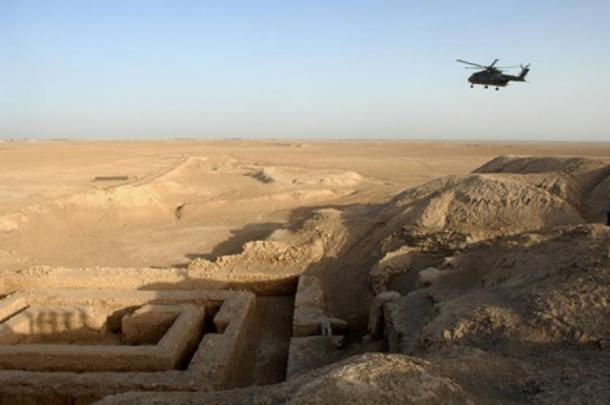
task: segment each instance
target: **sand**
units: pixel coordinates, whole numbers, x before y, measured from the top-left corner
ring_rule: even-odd
[[[86,266],[154,267],[185,266],[195,257],[211,258],[239,252],[244,242],[265,238],[275,230],[304,218],[312,207],[381,203],[408,188],[445,175],[457,175],[469,172],[495,157],[505,154],[602,157],[610,155],[610,145],[539,144],[339,142],[248,142],[242,141],[208,142],[169,141],[165,142],[75,142],[1,143],[0,149],[0,266],[16,270],[38,265],[79,267]],[[127,176],[128,180],[93,181],[97,178]]]
[[[247,289],[257,294],[257,304],[242,347],[231,355],[244,360],[241,368],[219,391],[200,396],[181,393],[152,396],[161,403],[274,403],[367,402],[382,395],[386,403],[403,403],[406,394],[416,403],[511,403],[602,402],[607,396],[609,356],[610,230],[605,224],[605,208],[610,202],[610,144],[500,143],[205,141],[171,141],[163,142],[74,142],[2,143],[0,147],[0,298],[16,290],[38,295],[50,289],[110,292],[217,289]],[[102,386],[96,391],[57,393],[58,403],[80,398],[85,402],[122,391]],[[20,399],[32,394],[11,373],[6,395]],[[109,403],[147,402],[151,394],[129,394],[108,399]],[[39,395],[56,395],[53,386],[43,386]],[[252,386],[277,383],[268,389]]]

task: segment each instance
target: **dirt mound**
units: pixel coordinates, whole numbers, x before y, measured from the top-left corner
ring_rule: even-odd
[[[370,325],[385,321],[385,333],[391,351],[427,358],[455,378],[468,391],[504,402],[554,402],[569,398],[589,398],[591,403],[602,403],[607,392],[603,370],[607,366],[610,324],[607,317],[610,280],[610,229],[602,225],[586,224],[591,218],[585,215],[592,196],[603,200],[608,190],[608,163],[583,159],[498,159],[486,166],[489,172],[442,178],[403,192],[387,204],[369,210],[368,216],[374,219],[367,233],[349,249],[341,264],[352,275],[337,282],[327,278],[331,291],[347,284],[353,293],[359,279],[353,269],[375,257],[370,273],[369,286],[379,299],[368,299],[359,289],[352,306],[368,305]],[[398,291],[403,296],[384,301],[389,291]],[[575,388],[584,384],[590,388],[589,393]]]
[[[332,368],[321,376],[301,386],[292,396],[291,403],[298,404],[331,404],[342,403],[363,404],[378,403],[401,404],[431,404],[435,403],[456,404],[473,403],[473,397],[467,393],[457,384],[449,378],[439,375],[429,363],[419,359],[393,355],[370,354],[354,359],[350,359]]]
[[[355,172],[351,171],[345,172],[321,177],[318,181],[320,184],[338,186],[343,187],[354,186],[364,180],[362,176]]]
[[[603,225],[581,225],[587,222],[580,214],[583,206],[578,204],[593,195],[604,196],[608,191],[608,164],[584,159],[538,159],[498,158],[486,165],[486,171],[498,171],[503,173],[480,173],[442,178],[401,193],[388,204],[370,213],[376,215],[376,223],[352,251],[360,258],[376,257],[369,274],[369,284],[375,295],[393,289],[404,296],[392,304],[395,308],[389,324],[391,350],[409,354],[419,354],[450,347],[468,345],[486,350],[490,347],[501,348],[569,346],[589,350],[607,347],[609,324],[607,318],[610,277],[610,231]],[[570,192],[563,195],[547,185],[564,181]],[[536,173],[504,173],[511,170]]]
[[[127,186],[117,187],[118,188],[96,190],[71,196],[67,198],[56,201],[55,205],[66,206],[79,207],[83,209],[154,209],[157,207],[163,207],[162,195],[165,190],[160,190],[160,187],[143,186],[141,187]]]
[[[146,403],[199,404],[209,403],[222,404],[240,403],[245,404],[273,404],[277,403],[300,404],[334,404],[341,403],[364,404],[378,403],[395,404],[462,404],[475,403],[474,397],[449,378],[439,374],[438,369],[426,361],[401,355],[369,354],[346,360],[272,387],[253,388],[213,393],[131,393],[108,397],[97,404],[123,404]]]
[[[494,173],[515,174],[518,178],[561,198],[565,200],[578,210],[583,218],[590,222],[597,222],[602,219],[604,210],[610,203],[610,161],[606,160],[579,158],[559,158],[555,157],[543,158],[502,156],[491,161],[474,171],[476,173]]]
[[[296,230],[284,228],[275,231],[266,240],[249,242],[243,245],[243,251],[238,254],[221,256],[212,261],[199,258],[191,262],[188,267],[189,273],[203,275],[207,277],[237,279],[246,275],[260,274],[261,277],[299,275],[314,263],[321,261],[324,257],[333,256],[343,247],[341,241],[346,239],[347,228],[340,226],[341,220],[341,211],[334,209],[317,210]]]
[[[501,157],[493,160],[469,175],[445,177],[406,191],[394,198],[387,208],[388,223],[384,230],[389,234],[401,228],[410,227],[429,234],[441,232],[459,234],[469,241],[479,240],[549,227],[601,221],[605,207],[610,201],[610,164],[602,160],[549,158],[523,158]]]
[[[154,172],[139,176],[130,176],[128,181],[112,185],[88,182],[87,188],[65,193],[49,200],[22,207],[17,210],[0,212],[0,243],[30,260],[31,264],[79,267],[105,266],[110,267],[184,266],[196,256],[214,257],[240,251],[243,243],[264,238],[283,224],[290,221],[291,211],[347,198],[359,187],[366,187],[367,180],[352,171],[324,169],[306,169],[295,166],[271,166],[220,154],[205,156],[182,155]],[[250,246],[247,250],[259,255],[263,251],[297,250],[292,246],[270,243]],[[5,262],[0,256],[0,264],[19,270],[21,265],[13,260]],[[215,247],[221,245],[232,247],[216,252]],[[269,254],[271,261],[277,252]]]
[[[447,178],[427,184],[402,194],[393,203],[394,207],[389,208],[394,211],[392,222],[401,226],[414,226],[425,230],[430,233],[439,232],[455,232],[463,234],[474,240],[490,238],[495,236],[516,233],[528,230],[584,222],[577,210],[564,200],[524,181],[500,175],[474,174],[466,176]]]
[[[354,187],[365,179],[359,174],[352,171],[326,170],[320,170],[316,172],[308,171],[293,167],[264,167],[254,166],[245,174],[265,184],[276,183],[295,186],[317,186]]]
[[[466,345],[485,349],[520,350],[524,347],[543,347],[547,349],[559,346],[607,350],[610,326],[608,299],[610,295],[610,229],[601,225],[587,225],[534,232],[473,245],[453,258],[451,269],[440,269],[442,274],[431,287],[415,290],[391,305],[392,332],[390,341],[394,350],[405,353],[419,353],[455,345]],[[419,319],[416,325],[412,319]]]
[[[607,369],[610,359],[610,321],[608,317],[610,290],[610,228],[600,224],[559,227],[497,238],[467,245],[463,249],[427,251],[414,246],[401,248],[408,256],[397,262],[396,255],[387,259],[387,266],[398,264],[411,277],[398,279],[387,288],[403,287],[403,296],[385,304],[382,315],[390,351],[422,357],[430,361],[479,398],[484,394],[503,403],[543,403],[572,402],[605,403],[609,391]]]
[[[560,172],[575,174],[580,174],[590,172],[607,166],[609,162],[605,160],[594,159],[578,157],[573,158],[551,157],[529,157],[507,156],[499,156],[473,171],[476,173],[511,173],[526,174],[537,173]]]

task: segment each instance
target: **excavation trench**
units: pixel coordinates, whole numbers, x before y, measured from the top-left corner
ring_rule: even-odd
[[[292,331],[292,324],[294,305],[294,296],[258,296],[254,312],[245,340],[245,344],[240,355],[242,359],[242,366],[236,372],[232,379],[230,386],[232,388],[253,385],[262,385],[278,383],[285,380],[288,357],[288,353]]]
[[[294,295],[256,296],[249,292],[220,290],[122,291],[94,290],[51,290],[53,291],[17,293],[0,300],[0,315],[10,312],[12,316],[2,318],[10,321],[0,325],[0,354],[5,353],[0,369],[0,403],[43,401],[55,404],[88,403],[107,395],[127,390],[160,391],[219,390],[231,388],[279,383],[285,380],[292,326]],[[61,389],[51,382],[57,378],[65,379],[68,386]],[[45,364],[27,363],[27,358],[46,360]],[[104,333],[119,336],[113,341],[97,335]],[[21,323],[24,335],[13,336]],[[112,362],[114,352],[123,357]],[[17,318],[32,315],[19,324]],[[56,361],[47,360],[48,355],[56,356]],[[75,324],[75,319],[84,322],[82,326]],[[64,357],[57,357],[57,351],[65,353]],[[197,386],[191,386],[189,381],[198,381]],[[37,324],[25,322],[36,318]],[[130,343],[129,336],[136,340]]]

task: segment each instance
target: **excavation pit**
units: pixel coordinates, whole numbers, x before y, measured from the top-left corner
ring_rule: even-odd
[[[210,390],[224,388],[229,382],[239,360],[243,336],[255,304],[255,297],[253,293],[217,290],[179,291],[113,291],[91,290],[51,290],[44,292],[27,292],[17,293],[0,300],[0,401],[57,399],[57,403],[86,402],[114,393],[147,390],[175,391]]]

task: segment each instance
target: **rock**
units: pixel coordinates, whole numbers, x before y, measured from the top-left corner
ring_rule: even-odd
[[[416,251],[408,246],[404,246],[388,253],[370,270],[371,288],[376,295],[387,290],[387,284],[390,278],[395,275],[409,270],[412,260],[411,254]]]
[[[428,287],[434,284],[438,278],[442,276],[445,272],[438,269],[434,267],[429,267],[419,272],[419,277],[417,281],[417,288],[421,288]]]

